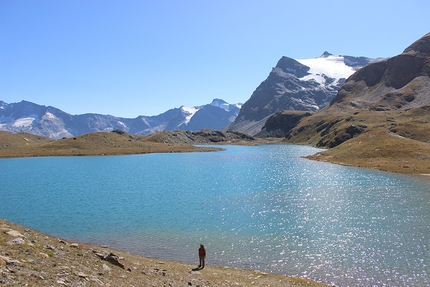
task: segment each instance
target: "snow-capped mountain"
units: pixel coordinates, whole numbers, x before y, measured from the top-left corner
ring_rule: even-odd
[[[212,103],[203,106],[174,108],[156,116],[140,116],[134,119],[117,117],[108,115],[92,114],[72,115],[65,112],[54,107],[48,106],[48,107],[25,101],[10,104],[0,101],[0,130],[16,133],[21,132],[28,132],[33,134],[45,136],[56,139],[64,137],[70,137],[93,132],[102,131],[110,131],[118,129],[131,133],[146,135],[160,131],[167,130],[187,130],[194,131],[206,128],[216,130],[222,129],[233,121],[239,112],[241,104],[230,104],[220,99],[214,99]]]
[[[294,59],[286,57],[282,57],[278,62],[275,68],[273,68],[267,79],[261,83],[253,93],[248,101],[244,103],[239,114],[235,120],[227,129],[229,130],[243,132],[253,135],[260,131],[267,119],[272,115],[277,112],[285,110],[293,110],[316,111],[328,105],[347,78],[359,69],[373,62],[383,60],[362,57],[342,56],[335,56],[325,51],[320,57],[308,59]]]

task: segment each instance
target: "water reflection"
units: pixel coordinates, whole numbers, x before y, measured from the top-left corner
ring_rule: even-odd
[[[301,146],[261,146],[257,147],[230,147],[224,152],[193,154],[168,154],[108,157],[82,157],[19,159],[0,160],[4,172],[0,173],[2,206],[1,217],[62,237],[110,246],[149,256],[194,263],[196,245],[204,243],[208,251],[208,264],[240,267],[304,277],[341,286],[365,286],[376,285],[397,286],[425,286],[429,284],[429,268],[428,264],[430,223],[428,208],[430,201],[430,179],[423,177],[399,175],[304,160],[301,155],[314,153],[317,149]]]

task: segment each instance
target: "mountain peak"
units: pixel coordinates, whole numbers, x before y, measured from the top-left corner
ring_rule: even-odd
[[[278,68],[287,73],[293,74],[300,78],[305,76],[308,74],[309,68],[298,61],[294,59],[287,57],[283,56],[278,62],[276,66],[276,68]]]
[[[216,98],[214,99],[213,100],[211,104],[212,106],[216,106],[219,107],[223,105],[228,104],[228,103],[221,99]]]
[[[326,51],[319,57],[322,58],[326,58],[330,56],[332,56],[334,55]]]
[[[268,118],[275,113],[286,110],[316,111],[328,105],[335,96],[345,80],[353,74],[358,67],[366,65],[375,60],[363,57],[339,56],[335,56],[325,51],[321,57],[316,57],[308,59],[294,59],[283,56],[272,70],[266,80],[261,83],[255,90],[248,101],[244,103],[236,119],[228,128],[228,130],[243,132],[253,135],[259,132]]]

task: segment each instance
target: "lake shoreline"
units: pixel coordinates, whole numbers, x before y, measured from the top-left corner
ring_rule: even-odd
[[[201,270],[196,269],[198,258],[195,265],[154,258],[149,258],[110,248],[75,242],[48,235],[0,218],[0,271],[1,276],[0,283],[8,285],[35,285],[84,286],[88,284],[96,286],[130,286],[134,285],[145,286],[262,286],[299,286],[322,287],[327,285],[306,279],[250,270],[216,266],[207,266]]]
[[[250,146],[268,144],[293,144],[313,146],[305,143],[291,143],[282,138],[249,138],[243,135],[218,133],[213,131],[209,131],[202,136],[191,138],[189,134],[183,131],[171,132],[161,132],[148,136],[133,135],[123,132],[100,132],[64,139],[54,140],[44,137],[32,135],[27,133],[13,134],[0,131],[0,158],[15,158],[61,156],[88,156],[121,155],[164,153],[221,151],[225,145]],[[416,147],[417,142],[397,143],[399,138],[390,136],[382,132],[372,134],[371,140],[384,140],[388,137],[390,141],[382,143],[370,142],[368,138],[351,139],[351,143],[322,151],[304,158],[308,159],[358,167],[369,168],[389,172],[408,174],[430,174],[430,161],[428,157],[430,153],[430,146],[423,143]],[[385,148],[375,148],[375,145],[381,145]],[[212,145],[207,148],[203,145]]]

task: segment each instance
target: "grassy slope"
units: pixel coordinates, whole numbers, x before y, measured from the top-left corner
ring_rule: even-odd
[[[82,135],[77,137],[54,140],[43,137],[31,135],[27,133],[12,134],[7,132],[0,132],[0,157],[23,157],[46,156],[64,156],[87,155],[105,155],[140,154],[157,152],[161,153],[176,152],[211,151],[217,150],[213,148],[199,148],[189,144],[180,144],[160,142],[154,141],[147,137],[136,135],[131,135],[126,133],[122,134],[111,132],[100,132]]]
[[[403,173],[426,174],[430,174],[430,144],[402,137],[394,133],[382,129],[378,130],[373,130],[360,135],[338,146],[323,152],[320,152],[306,158],[362,167],[373,168],[385,171]]]
[[[393,172],[425,174],[430,174],[430,106],[425,106],[420,108],[403,111],[374,111],[340,110],[335,112],[331,109],[316,114],[310,117],[303,119],[293,131],[287,142],[314,145],[322,147],[329,147],[333,143],[339,141],[344,143],[307,158],[343,164],[373,168]],[[354,135],[351,139],[346,130],[356,129],[362,129],[362,133]]]

